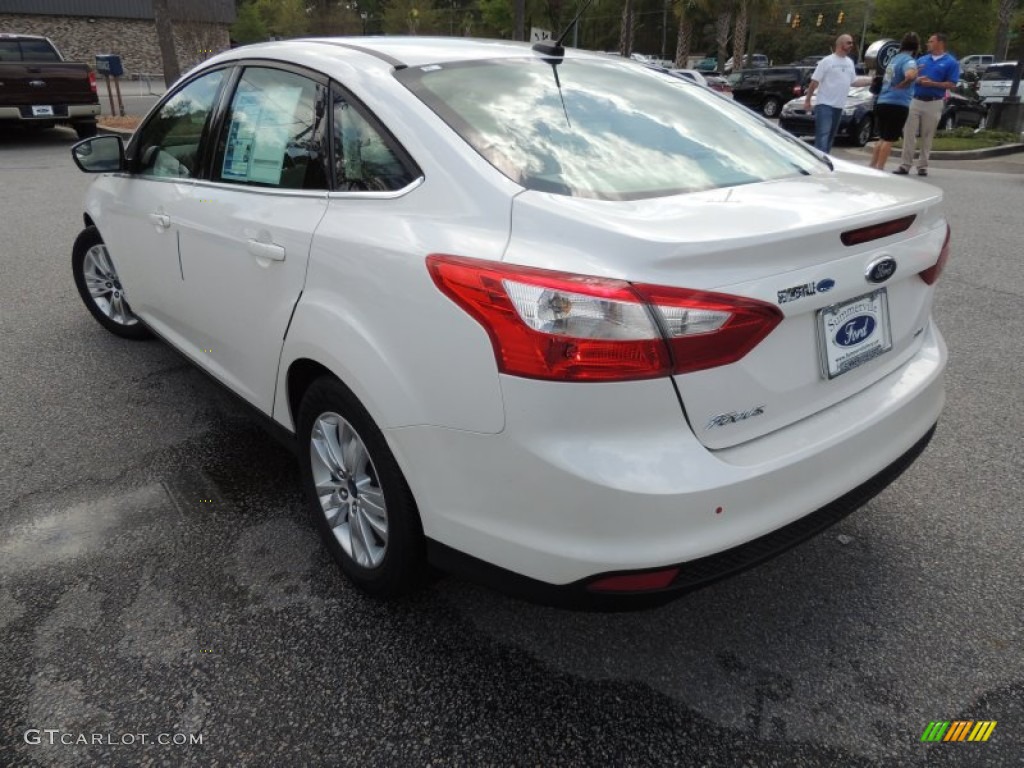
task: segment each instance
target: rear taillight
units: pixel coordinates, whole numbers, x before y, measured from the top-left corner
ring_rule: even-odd
[[[930,285],[935,283],[943,271],[950,256],[950,242],[951,230],[947,223],[947,231],[943,246],[941,250],[937,261],[933,266],[919,273],[922,280]]]
[[[446,255],[430,255],[426,264],[438,288],[480,323],[490,336],[500,371],[529,378],[572,381],[619,381],[651,378],[715,367],[737,361],[759,343],[783,318],[777,307],[760,301],[714,293],[658,286],[632,284],[621,280],[592,277]]]
[[[793,89],[793,95],[797,97],[801,96],[803,92],[803,87],[800,85],[794,85],[792,91]]]
[[[97,84],[96,75],[94,71],[89,71],[88,75],[89,79],[90,88],[93,93],[97,93]]]

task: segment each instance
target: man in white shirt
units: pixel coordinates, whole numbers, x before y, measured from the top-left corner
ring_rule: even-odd
[[[815,147],[825,153],[830,153],[837,133],[849,90],[856,75],[855,67],[849,55],[853,48],[853,41],[851,35],[843,34],[837,38],[834,53],[821,60],[815,69],[805,96],[804,105],[806,110],[810,112],[812,97],[817,91],[817,99],[813,109],[815,120]]]

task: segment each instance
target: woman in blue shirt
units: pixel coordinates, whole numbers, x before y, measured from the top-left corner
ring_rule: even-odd
[[[917,75],[916,52],[919,46],[919,38],[914,32],[908,32],[902,39],[899,53],[892,58],[885,71],[882,88],[876,102],[874,114],[880,140],[875,145],[870,167],[883,170],[891,152],[892,144],[901,137],[908,116],[912,93],[912,85]]]

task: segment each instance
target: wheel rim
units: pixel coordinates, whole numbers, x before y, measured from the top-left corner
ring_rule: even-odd
[[[354,562],[365,568],[374,568],[380,565],[386,554],[388,539],[388,520],[386,504],[375,467],[361,438],[349,422],[337,413],[327,412],[320,415],[314,423],[310,440],[310,452],[313,480],[319,502],[327,523],[339,545]]]
[[[860,146],[865,146],[870,141],[871,135],[871,124],[869,120],[861,126],[858,137],[858,142]]]
[[[770,100],[765,103],[763,110],[766,117],[774,117],[778,111],[778,106],[777,102],[773,100]]]
[[[131,326],[138,323],[138,318],[133,314],[125,297],[125,293],[105,245],[100,244],[90,247],[84,256],[83,271],[86,285],[93,302],[100,311],[110,320],[120,325]]]

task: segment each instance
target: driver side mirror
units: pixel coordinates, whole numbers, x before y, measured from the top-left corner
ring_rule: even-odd
[[[106,135],[83,140],[75,144],[71,149],[72,156],[79,169],[87,173],[101,173],[121,171],[125,169],[125,160],[124,149],[121,136]]]

